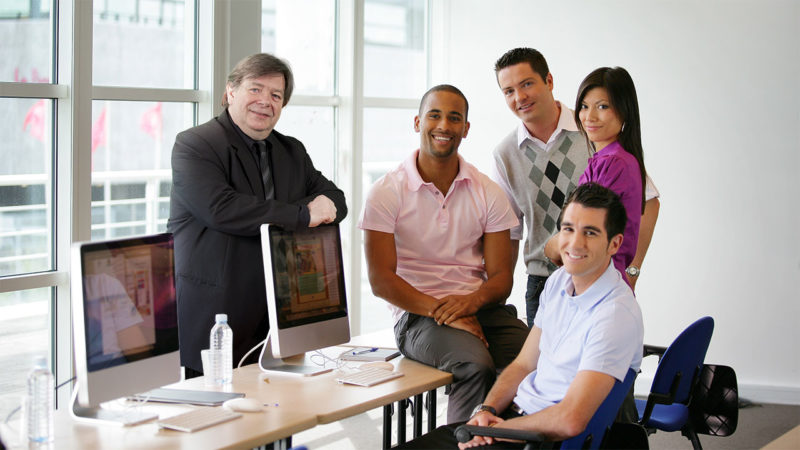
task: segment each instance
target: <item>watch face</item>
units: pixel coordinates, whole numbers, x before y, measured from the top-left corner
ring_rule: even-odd
[[[634,277],[639,275],[639,270],[638,268],[634,266],[631,266],[626,269],[626,273],[631,276],[635,276]]]

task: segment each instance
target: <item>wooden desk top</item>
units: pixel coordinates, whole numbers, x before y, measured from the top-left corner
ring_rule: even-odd
[[[244,367],[237,370],[234,376],[234,383],[237,390],[262,399],[267,403],[278,404],[277,408],[304,412],[315,415],[319,423],[323,424],[337,421],[406,398],[446,385],[452,381],[453,375],[402,357],[398,357],[391,361],[404,376],[372,387],[363,387],[336,383],[335,379],[340,372],[335,371],[310,377],[302,377],[282,374],[264,373],[255,365]],[[350,362],[347,367],[357,368],[360,362]],[[268,379],[269,383],[262,380]]]
[[[74,421],[67,410],[60,410],[56,413],[55,448],[62,449],[149,448],[153,449],[252,448],[287,437],[315,426],[316,418],[311,415],[297,412],[268,409],[263,413],[244,413],[243,417],[191,433],[163,429],[159,429],[155,422],[129,427],[101,424],[88,424]],[[147,405],[147,410],[157,412],[166,417],[187,411],[192,408],[182,405]]]
[[[405,376],[368,388],[336,383],[337,371],[311,377],[306,377],[262,372],[256,364],[234,370],[233,386],[227,390],[244,393],[248,397],[255,397],[270,405],[261,413],[244,413],[243,417],[192,433],[159,429],[155,422],[129,427],[77,422],[71,418],[66,407],[56,412],[55,441],[57,449],[142,448],[166,449],[187,448],[251,448],[282,439],[320,424],[330,423],[422,393],[450,383],[453,375],[402,357],[391,361]],[[148,403],[142,409],[167,417],[187,411],[194,406]],[[202,390],[206,389],[202,377],[176,383],[167,387]],[[347,368],[356,368],[361,363],[349,362]]]

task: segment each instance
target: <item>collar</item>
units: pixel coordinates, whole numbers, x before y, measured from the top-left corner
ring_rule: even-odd
[[[610,144],[594,154],[596,155],[603,156],[615,153],[621,152],[625,152],[621,145],[618,141],[615,141]]]
[[[606,298],[607,294],[617,285],[621,277],[620,273],[613,264],[613,259],[611,259],[608,266],[604,272],[586,291],[579,295],[573,296],[574,288],[572,281],[572,277],[565,283],[561,291],[561,296],[567,299],[574,301],[578,307],[584,310],[591,308]]]
[[[546,148],[548,144],[554,141],[558,138],[562,131],[579,131],[576,124],[573,111],[559,101],[555,101],[560,107],[560,113],[557,126],[547,143],[543,142],[537,138],[533,137],[528,131],[523,122],[520,122],[517,129],[517,144],[519,149],[524,150],[528,140],[540,148]]]
[[[253,139],[241,130],[241,129],[231,118],[227,108],[226,107],[225,112],[229,121],[234,129],[246,145],[247,148],[255,151],[254,146],[256,140]],[[267,143],[267,149],[271,148],[270,138],[272,138],[273,134],[272,132],[262,141]]]
[[[407,175],[407,188],[412,191],[418,191],[422,185],[428,185],[433,186],[433,183],[424,181],[419,173],[416,163],[420,150],[418,149],[402,162],[401,166],[403,170]],[[471,167],[459,153],[458,157],[459,165],[459,170],[451,186],[464,181],[468,181],[472,178],[471,173]]]

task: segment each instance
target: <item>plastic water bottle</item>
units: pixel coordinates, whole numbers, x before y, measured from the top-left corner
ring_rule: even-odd
[[[218,355],[212,358],[212,373],[216,384],[220,385],[227,384],[232,382],[232,371],[233,367],[232,354],[233,332],[227,322],[227,314],[216,314],[215,318],[216,324],[212,327],[210,335],[210,345],[211,353]]]
[[[29,443],[49,443],[53,441],[54,431],[54,378],[48,367],[46,357],[37,357],[34,366],[27,379],[27,432]]]

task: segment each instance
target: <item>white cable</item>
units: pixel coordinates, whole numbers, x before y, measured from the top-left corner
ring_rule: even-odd
[[[237,368],[241,368],[242,365],[244,361],[252,352],[261,347],[265,345],[267,340],[269,337],[269,332],[266,338],[261,342],[252,348],[242,357],[237,366]]]

